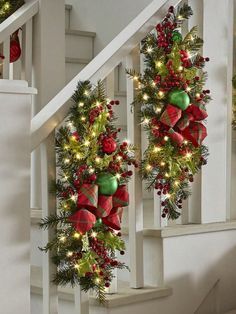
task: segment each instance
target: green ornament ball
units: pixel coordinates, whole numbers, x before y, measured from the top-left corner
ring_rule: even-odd
[[[173,31],[172,38],[173,41],[176,42],[181,42],[182,40],[182,36],[180,32],[176,30],[177,31]]]
[[[186,110],[187,108],[190,104],[190,99],[188,94],[183,90],[174,90],[169,93],[168,98],[169,103],[170,103],[178,107],[182,110]]]
[[[99,189],[99,193],[105,195],[113,195],[116,191],[118,187],[118,185],[117,178],[113,175],[110,173],[100,173],[97,178],[96,183],[98,185]]]

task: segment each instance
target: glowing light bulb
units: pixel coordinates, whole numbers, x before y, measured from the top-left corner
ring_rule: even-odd
[[[96,103],[97,108],[98,107],[100,106],[100,102],[98,100]]]
[[[82,122],[86,121],[86,117],[84,116],[82,116],[81,119],[81,121],[84,121]]]
[[[177,186],[181,183],[177,180],[174,182],[175,186]]]
[[[191,90],[190,86],[189,88],[188,86],[186,89],[187,92],[190,92]]]
[[[79,239],[80,238],[80,234],[77,232],[76,231],[73,235],[74,238]]]
[[[170,194],[166,194],[166,197],[169,198],[172,196]]]
[[[147,172],[148,171],[151,171],[152,170],[152,166],[148,164],[146,167]]]
[[[183,19],[183,16],[182,15],[178,15],[178,19],[181,20]]]
[[[157,61],[156,64],[157,67],[161,67],[162,66],[162,62],[161,61]]]
[[[143,120],[143,124],[149,124],[150,120],[147,118],[146,118]]]
[[[147,50],[148,53],[150,53],[154,50],[153,49],[152,47],[148,47]]]
[[[154,147],[153,152],[156,153],[162,150],[161,149],[160,147],[159,147]]]
[[[65,236],[61,236],[59,240],[61,241],[59,242],[65,242],[66,241],[66,237]]]
[[[64,149],[67,150],[68,150],[69,146],[68,145],[64,145]]]
[[[198,93],[197,92],[195,96],[197,97],[195,98],[200,98],[200,94]]]
[[[66,158],[65,160],[64,158],[64,163],[68,164],[70,161],[70,159]]]
[[[95,160],[96,163],[100,163],[101,162],[101,158],[100,157],[96,157]]]
[[[68,252],[67,253],[67,257],[71,257],[73,254],[74,253],[70,251]]]
[[[122,178],[121,177],[121,176],[118,172],[116,175],[117,180],[118,179]]]
[[[123,160],[122,159],[122,156],[117,156],[116,160],[117,159],[119,161]]]
[[[65,174],[64,179],[67,180],[68,178],[67,174],[66,176]]]
[[[144,94],[143,97],[144,100],[148,100],[149,98],[150,97],[146,94]]]
[[[188,143],[188,141],[186,140],[184,140],[184,144],[187,145]]]
[[[168,136],[164,136],[164,140],[167,141],[168,141],[169,137]]]
[[[155,112],[157,113],[161,112],[161,108],[160,107],[156,107]]]
[[[160,164],[161,166],[165,166],[165,162],[162,161]]]
[[[156,84],[153,80],[152,85],[154,88],[156,85]]]
[[[79,159],[77,160],[81,159],[81,156],[78,152],[76,155],[76,159]]]
[[[95,169],[94,168],[90,168],[89,171],[90,174],[94,173]]]
[[[76,196],[74,195],[72,195],[71,198],[72,201],[76,201]]]
[[[182,72],[181,71],[183,70],[183,66],[179,66],[178,71]]]
[[[90,144],[90,143],[87,139],[84,143],[85,146],[89,146]]]
[[[89,93],[86,89],[84,92],[84,95],[88,96],[89,94]]]
[[[97,235],[97,232],[92,232],[91,235],[94,239]]]
[[[193,155],[189,152],[188,153],[187,152],[185,156],[187,157],[185,158],[191,158],[192,156]]]
[[[169,177],[169,174],[167,173],[165,173],[165,177]]]
[[[94,138],[96,135],[96,134],[93,130],[92,135]]]
[[[79,267],[79,264],[75,264],[74,267],[75,269],[79,269],[80,265]]]
[[[78,105],[79,107],[83,107],[84,105],[83,101],[82,103],[81,101]]]
[[[97,278],[96,277],[95,282],[99,284],[101,281],[101,279],[100,278]]]
[[[160,91],[159,90],[158,95],[161,99],[164,95],[164,92],[163,91]]]
[[[133,78],[134,81],[137,81],[138,80],[138,76],[135,75]]]

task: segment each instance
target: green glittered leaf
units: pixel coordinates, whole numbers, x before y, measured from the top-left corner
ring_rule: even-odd
[[[183,75],[186,80],[191,80],[189,81],[193,80],[197,73],[197,69],[195,68],[191,68],[187,69],[184,69]]]

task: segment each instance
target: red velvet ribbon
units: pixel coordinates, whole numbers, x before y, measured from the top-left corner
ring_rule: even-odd
[[[83,234],[91,229],[96,221],[97,218],[101,218],[104,224],[116,230],[120,230],[120,225],[124,206],[128,206],[129,202],[129,196],[126,185],[120,185],[115,193],[111,196],[103,195],[98,193],[98,186],[95,184],[83,184],[78,192],[77,206],[79,210],[69,217],[69,222],[71,222],[77,231]]]

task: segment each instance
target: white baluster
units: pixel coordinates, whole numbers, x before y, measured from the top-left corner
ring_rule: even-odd
[[[226,221],[226,209],[228,205],[229,187],[229,171],[230,165],[227,165],[230,152],[227,138],[229,127],[231,123],[228,112],[229,101],[231,100],[231,92],[228,96],[228,84],[229,79],[227,79],[228,63],[231,57],[231,52],[228,51],[228,37],[227,33],[229,17],[228,8],[229,1],[204,0],[203,29],[203,37],[204,41],[203,54],[210,57],[211,61],[206,67],[209,77],[207,85],[211,90],[213,99],[208,106],[208,112],[209,116],[207,125],[208,129],[208,136],[204,143],[209,147],[210,155],[208,158],[208,164],[202,168],[202,197],[201,220],[202,223],[222,221]]]
[[[22,79],[23,79],[29,82],[28,83],[30,86],[32,83],[32,19],[31,19],[23,26],[22,43]]]
[[[144,282],[143,273],[143,236],[142,232],[143,228],[143,210],[142,187],[142,181],[140,176],[136,170],[129,183],[130,204],[129,207],[129,250],[130,256],[131,278],[130,283],[131,287],[136,288],[143,287],[143,280]],[[134,90],[133,81],[127,77],[127,132],[128,138],[132,143],[138,147],[141,147],[141,129],[139,117],[139,110],[141,109],[136,106],[132,108],[130,104],[133,102],[134,96]],[[126,57],[126,68],[130,69],[134,67],[134,56],[135,55],[131,54]]]
[[[10,71],[10,37],[8,37],[3,43],[3,54],[5,58],[4,57],[3,64],[3,79],[9,79]]]
[[[234,12],[236,4],[234,0],[229,0],[228,9],[228,32],[227,30],[228,38],[228,51],[227,74],[227,98],[228,102],[227,107],[228,110],[227,115],[227,158],[226,162],[227,164],[227,170],[226,178],[227,176],[226,189],[226,211],[227,209],[226,216],[227,219],[236,219],[236,208],[235,204],[231,200],[232,194],[235,194],[235,187],[232,183],[233,178],[232,171],[233,164],[232,157],[232,123],[231,125],[232,117],[232,88],[233,66],[234,44],[234,18],[235,20]]]
[[[109,99],[114,99],[115,74],[114,70],[107,76],[106,81],[106,92]],[[106,292],[110,294],[115,293],[116,293],[118,288],[117,275],[117,270],[114,270],[113,273],[114,278],[113,279],[109,288],[106,289]]]
[[[201,171],[194,176],[194,181],[191,185],[191,195],[187,201],[188,205],[188,212],[184,211],[187,216],[185,223],[189,222],[190,223],[201,223],[201,182],[202,180]],[[203,0],[199,0],[197,3],[195,0],[188,0],[188,3],[191,7],[194,13],[188,21],[188,26],[189,30],[194,26],[198,26],[198,36],[202,38],[203,36]]]
[[[55,162],[54,139],[54,132],[47,140],[40,145],[41,155],[41,172],[42,194],[42,213],[43,217],[45,217],[56,213],[56,196],[49,193],[52,180],[55,180],[55,173],[56,169]],[[52,263],[51,258],[51,252],[47,252],[49,253],[43,254],[43,314],[58,314],[58,298],[57,287],[51,282],[53,274],[56,274],[57,267]],[[43,231],[42,241],[44,246],[51,240],[55,237],[55,229],[50,229]]]
[[[86,292],[81,291],[80,286],[76,286],[74,289],[74,298],[75,310],[76,314],[89,314],[89,293],[84,293]]]

